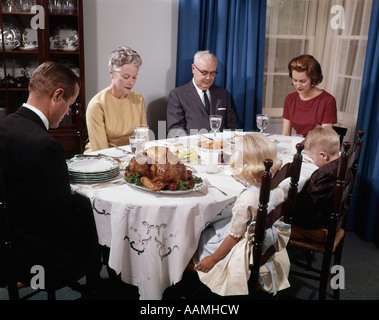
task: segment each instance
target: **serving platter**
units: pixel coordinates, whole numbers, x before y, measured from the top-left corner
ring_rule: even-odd
[[[128,185],[134,188],[152,193],[156,194],[173,195],[180,195],[187,194],[192,192],[201,190],[204,186],[204,183],[202,182],[198,184],[195,184],[194,188],[186,190],[178,190],[174,191],[166,190],[162,190],[154,191],[147,188],[143,186],[139,186],[135,184],[125,181],[127,185]]]

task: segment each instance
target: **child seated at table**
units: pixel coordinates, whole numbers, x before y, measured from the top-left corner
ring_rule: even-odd
[[[293,225],[308,229],[315,229],[326,228],[327,226],[332,206],[334,188],[336,184],[339,159],[340,140],[338,135],[333,128],[327,127],[317,127],[309,132],[304,141],[304,151],[313,161],[315,165],[319,167],[311,176],[297,196],[295,210],[293,220]]]
[[[250,133],[238,139],[231,160],[230,170],[236,178],[245,182],[248,186],[238,197],[232,209],[232,215],[209,225],[201,234],[197,253],[198,257],[194,259],[200,280],[205,284],[215,293],[223,296],[234,295],[248,295],[248,280],[250,275],[251,253],[253,235],[248,227],[256,218],[259,201],[259,190],[262,173],[265,169],[263,162],[268,158],[273,159],[272,175],[281,167],[282,162],[277,157],[276,145],[262,134],[256,133]],[[285,248],[289,239],[290,231],[287,225],[277,222],[278,227],[273,227],[271,233],[266,235],[265,242],[268,247],[274,244],[277,251],[265,266],[261,267],[260,272],[263,282],[263,290],[272,293],[289,287],[288,277],[290,262]],[[279,187],[271,191],[268,212],[284,200],[284,191]],[[229,216],[222,211],[221,215]]]

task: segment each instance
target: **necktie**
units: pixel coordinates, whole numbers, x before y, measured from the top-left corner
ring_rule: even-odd
[[[204,104],[206,109],[208,113],[209,115],[210,113],[210,104],[207,93],[206,94],[206,90],[203,90],[204,96]]]

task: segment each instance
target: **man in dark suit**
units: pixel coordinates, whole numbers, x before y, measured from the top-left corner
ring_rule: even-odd
[[[97,263],[98,251],[97,235],[94,231],[92,221],[86,211],[77,205],[79,199],[71,195],[67,166],[62,146],[49,134],[48,129],[57,127],[76,99],[80,89],[80,81],[72,71],[61,64],[53,62],[45,62],[35,70],[29,84],[29,96],[27,102],[15,112],[0,121],[0,164],[3,169],[15,257],[18,276],[21,281],[28,281],[35,275],[31,273],[31,267],[36,265],[43,266],[46,288],[56,288],[90,274],[96,277],[96,273],[101,266]]]
[[[222,115],[222,122],[220,130],[229,129],[233,130],[237,129],[237,119],[231,103],[231,96],[227,90],[213,84],[217,71],[217,60],[213,53],[206,51],[200,51],[195,54],[192,66],[193,78],[189,83],[174,89],[170,93],[167,108],[167,125],[168,137],[184,135],[195,134],[201,130],[204,132],[210,132],[209,115]]]

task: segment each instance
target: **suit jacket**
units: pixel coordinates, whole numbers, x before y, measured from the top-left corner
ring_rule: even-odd
[[[44,266],[47,275],[60,274],[63,280],[63,273],[71,271],[79,235],[78,218],[74,213],[67,166],[62,146],[49,134],[41,119],[31,110],[21,107],[18,111],[0,120],[0,164],[3,169],[6,188],[6,193],[12,231],[14,252],[20,268],[19,272],[25,275],[30,272],[30,267],[37,264]]]
[[[204,105],[197,92],[192,80],[189,83],[174,89],[170,93],[167,108],[167,131],[169,132],[174,129],[181,129],[188,135],[191,129],[203,130],[210,131],[209,119],[209,115],[204,107]],[[213,85],[209,88],[211,100],[210,113],[214,114],[222,115],[223,118],[220,130],[229,129],[233,130],[237,128],[237,119],[231,103],[231,97],[228,91],[224,88]]]
[[[332,208],[334,189],[336,185],[339,159],[337,159],[321,167],[315,171],[298,194],[296,199],[296,203],[293,220],[293,224],[308,229],[313,229],[326,228],[328,224],[330,215]]]

